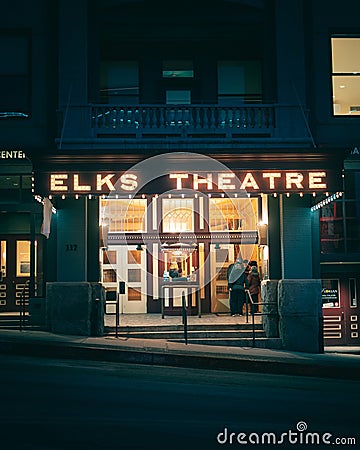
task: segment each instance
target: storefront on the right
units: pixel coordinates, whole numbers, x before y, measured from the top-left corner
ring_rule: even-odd
[[[326,346],[337,345],[360,345],[359,327],[360,315],[359,299],[360,295],[360,171],[358,167],[357,159],[354,154],[345,161],[343,177],[343,195],[324,205],[319,209],[320,219],[320,240],[321,262],[322,296],[324,323],[324,342]]]

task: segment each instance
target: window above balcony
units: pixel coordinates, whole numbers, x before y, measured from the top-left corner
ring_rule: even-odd
[[[332,77],[333,99],[333,112],[334,116],[360,116],[360,61],[358,56],[360,53],[360,37],[341,36],[343,37],[334,37],[331,39],[332,49]]]
[[[119,104],[125,105],[130,104],[139,104],[139,70],[137,61],[125,60],[126,61],[118,60],[116,61],[105,61],[101,62],[100,71],[100,99],[101,103]]]

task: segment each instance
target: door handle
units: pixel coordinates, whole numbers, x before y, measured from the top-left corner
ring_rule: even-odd
[[[341,321],[345,320],[344,319],[344,312],[342,312],[341,315]]]

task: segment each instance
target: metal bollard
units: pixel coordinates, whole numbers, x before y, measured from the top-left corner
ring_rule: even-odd
[[[188,337],[187,320],[187,314],[185,298],[185,293],[183,290],[182,295],[182,319],[184,327],[184,337],[185,343],[187,346],[188,341]]]

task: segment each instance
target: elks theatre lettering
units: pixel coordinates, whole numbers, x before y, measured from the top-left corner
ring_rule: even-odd
[[[323,192],[329,190],[329,174],[326,170],[282,171],[244,171],[208,173],[172,173],[152,181],[149,193],[159,193],[169,189],[175,190],[190,189],[203,192],[216,192],[245,190],[249,192],[269,193],[274,192]],[[143,187],[140,174],[127,172],[123,173],[53,173],[49,174],[49,192],[62,194],[67,193],[104,193],[119,192],[130,193],[136,191],[147,192]]]

